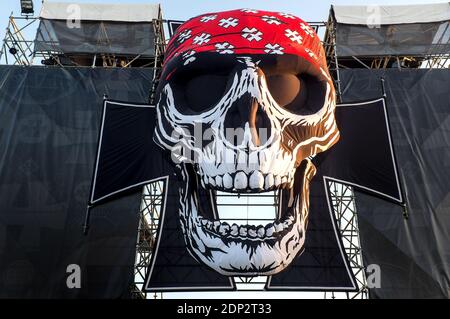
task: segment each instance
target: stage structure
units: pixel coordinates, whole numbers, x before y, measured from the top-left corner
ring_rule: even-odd
[[[393,7],[403,13],[402,18],[392,19],[382,12],[391,12],[392,7],[332,7],[329,20],[324,23],[309,23],[319,34],[325,33],[325,40],[323,44],[327,52],[328,65],[333,74],[337,92],[342,101],[342,90],[349,84],[353,69],[391,69],[400,70],[406,68],[443,68],[448,66],[449,48],[449,15],[448,3],[439,5],[409,6],[411,11]],[[97,37],[94,42],[91,37],[85,42],[92,51],[81,49],[74,43],[66,42],[64,33],[58,33],[58,26],[62,27],[61,17],[68,19],[62,9],[63,4],[44,3],[48,9],[47,13],[41,12],[40,17],[10,17],[7,31],[0,56],[7,64],[32,65],[40,58],[47,64],[59,67],[82,65],[104,67],[141,67],[152,66],[153,80],[150,90],[150,102],[153,102],[154,93],[157,86],[166,45],[164,28],[172,35],[180,21],[164,20],[158,5],[157,15],[137,24],[151,24],[153,29],[152,42],[143,46],[151,55],[136,52],[124,54],[123,48],[110,50],[112,37],[107,34],[108,19],[90,16],[81,18],[98,29]],[[328,188],[345,249],[353,272],[358,283],[359,291],[355,293],[329,292],[321,293],[326,298],[368,298],[368,290],[362,256],[354,192],[352,186],[331,182]],[[164,187],[163,182],[156,182],[144,186],[142,196],[137,237],[134,280],[130,290],[134,298],[156,298],[163,297],[162,293],[148,293],[143,290],[145,275],[150,263],[160,218]],[[249,194],[241,194],[239,198],[230,199],[227,193],[218,193],[219,214],[221,207],[254,206],[256,196]],[[235,277],[237,290],[262,290],[266,281],[265,277]],[[269,211],[277,205],[275,197],[267,193],[259,196],[257,200],[262,209]],[[34,41],[27,41],[23,31],[39,23],[39,33]],[[383,88],[377,77],[376,91],[372,85],[371,99],[383,94]],[[376,9],[381,11],[381,20],[373,22],[369,17]],[[366,95],[360,96],[364,90],[355,90],[353,94],[346,94],[352,98],[367,99]],[[125,20],[123,26],[136,22]],[[347,82],[341,83],[342,72]],[[81,39],[75,31],[74,38]],[[50,35],[60,34],[60,39]],[[383,74],[378,72],[372,79]],[[370,27],[378,22],[379,27]],[[237,218],[229,215],[230,221]],[[403,213],[407,218],[407,211],[403,209]],[[110,11],[110,18],[116,14]],[[251,222],[251,218],[241,222]],[[48,33],[50,26],[54,30]],[[47,37],[41,37],[46,31]],[[392,79],[396,72],[391,72]]]
[[[422,76],[426,73],[417,69],[450,69],[450,3],[397,6],[380,6],[376,5],[360,6],[332,6],[326,28],[324,39],[324,47],[326,48],[328,65],[334,77],[337,94],[341,102],[353,101],[359,98],[368,98],[369,96],[358,92],[368,92],[367,87],[370,83],[371,97],[375,97],[377,93],[386,94],[384,83],[384,77],[391,77],[390,87],[394,86],[393,80],[394,74],[391,69],[399,70],[414,69],[417,73],[410,73],[409,77]],[[353,217],[338,220],[347,220],[350,228],[360,233],[357,229],[351,227],[353,222],[357,222],[354,192],[351,186],[341,185],[345,190],[342,194],[351,194],[351,208],[346,210],[354,213]],[[349,80],[353,74],[367,74],[366,78],[355,80],[362,85],[356,90],[351,90],[355,83]],[[404,220],[408,218],[411,209],[406,206],[402,209]],[[404,91],[403,84],[409,76],[398,77],[399,85]],[[382,86],[377,87],[376,78],[383,80]],[[387,96],[390,103],[395,104],[392,96]],[[440,74],[430,74],[430,80]],[[345,202],[345,196],[335,197]],[[384,295],[376,293],[375,298]],[[366,253],[372,257],[366,247]],[[368,208],[364,205],[360,205],[364,209]],[[373,259],[365,258],[366,262]],[[367,232],[367,225],[363,231]]]
[[[34,42],[28,38],[26,34],[27,30],[31,30],[37,27],[39,20],[37,17],[29,16],[15,16],[11,13],[7,23],[5,38],[4,37],[0,53],[0,63],[11,65],[33,65],[34,61]],[[47,59],[51,57],[50,56],[46,55],[41,58]]]
[[[162,18],[162,12],[159,4],[98,4],[73,3],[43,2],[39,17],[27,16],[16,17],[11,14],[0,57],[4,57],[6,64],[32,65],[38,63],[46,65],[71,66],[116,67],[155,67],[161,63],[156,57],[160,56],[158,50],[164,38],[164,31],[158,23]],[[34,32],[33,28],[37,27],[36,36],[33,41],[27,40],[25,35],[29,32]]]
[[[328,66],[334,73],[337,92],[340,98],[342,91],[339,70],[357,68],[375,69],[396,68],[448,68],[450,60],[450,3],[438,3],[436,4],[429,4],[394,6],[381,6],[377,5],[359,6],[339,6],[335,5],[331,7],[324,40],[324,45],[327,51]]]

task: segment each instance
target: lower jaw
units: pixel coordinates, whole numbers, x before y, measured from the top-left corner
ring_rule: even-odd
[[[186,243],[190,253],[195,258],[221,274],[229,276],[251,276],[276,274],[285,268],[302,251],[305,237],[306,220],[309,206],[309,181],[315,173],[315,167],[308,159],[297,170],[293,188],[280,190],[278,195],[279,211],[284,210],[274,222],[257,226],[252,225],[240,226],[219,221],[215,200],[215,191],[201,189],[198,182],[191,182],[196,176],[189,164],[183,164],[182,171],[185,187],[180,190],[180,217]],[[204,203],[201,198],[209,197],[209,206],[210,211],[205,213]]]

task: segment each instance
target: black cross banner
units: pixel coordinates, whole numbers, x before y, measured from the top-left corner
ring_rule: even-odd
[[[336,109],[336,120],[340,131],[341,139],[329,151],[318,154],[313,161],[317,168],[317,173],[310,186],[310,206],[309,221],[304,252],[283,272],[269,279],[266,286],[267,290],[324,290],[341,291],[356,290],[357,286],[347,258],[345,253],[332,206],[332,201],[329,191],[330,182],[336,182],[352,186],[357,190],[373,195],[400,205],[404,204],[402,189],[400,183],[391,136],[385,97],[365,102],[342,104],[338,105]]]
[[[317,155],[313,161],[317,168],[317,173],[310,185],[310,211],[304,251],[281,273],[267,278],[266,290],[318,290],[349,291],[356,290],[357,286],[346,255],[335,219],[328,187],[329,182],[338,182],[352,186],[356,189],[398,204],[404,204],[390,132],[385,99],[381,98],[371,101],[337,105],[336,117],[341,136],[340,141],[328,151]],[[220,275],[199,263],[187,251],[178,219],[178,179],[173,165],[167,155],[162,153],[152,140],[155,123],[155,110],[152,106],[105,100],[97,157],[89,204],[95,210],[95,205],[125,192],[138,191],[143,185],[153,181],[160,181],[164,186],[157,239],[145,282],[145,290],[152,291],[232,290],[236,287],[233,278]]]
[[[170,38],[174,35],[176,31],[185,21],[175,20],[168,20],[167,23],[169,34],[169,38]]]

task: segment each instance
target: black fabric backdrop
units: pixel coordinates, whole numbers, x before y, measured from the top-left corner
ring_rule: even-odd
[[[107,94],[111,98],[146,103],[152,77],[152,69],[109,69],[0,66],[0,297],[41,298],[63,298],[86,297],[115,298],[126,297],[132,280],[140,195],[130,195],[93,208],[91,218],[91,228],[87,237],[81,234],[95,158],[103,95]],[[66,267],[70,264],[79,264],[82,270],[81,289],[68,289],[66,285]]]
[[[396,69],[378,70],[355,69],[341,71],[341,79],[343,86],[343,98],[345,102],[376,97],[381,94],[380,77],[384,75],[387,94],[387,102],[394,145],[400,171],[400,176],[405,189],[409,220],[404,220],[401,207],[357,192],[356,201],[363,255],[365,265],[378,264],[381,268],[381,288],[371,289],[371,298],[450,298],[450,126],[450,70],[401,70]]]
[[[140,195],[132,195],[95,207],[92,212],[90,234],[85,238],[81,232],[94,162],[101,111],[101,100],[104,93],[115,99],[146,103],[152,70],[132,69],[115,69],[16,67],[1,66],[0,72],[0,297],[107,297],[112,298],[125,297],[131,282]],[[404,220],[401,207],[363,194],[357,193],[357,205],[364,261],[366,265],[378,263],[381,267],[381,288],[371,290],[371,296],[382,298],[405,297],[449,297],[450,253],[449,241],[450,207],[450,72],[446,70],[361,70],[341,70],[344,102],[380,97],[380,76],[385,76],[391,127],[395,149],[408,205],[409,220]],[[83,270],[82,288],[70,290],[66,287],[66,266],[73,263],[79,264]]]

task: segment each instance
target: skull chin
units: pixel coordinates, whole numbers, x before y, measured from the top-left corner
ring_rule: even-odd
[[[180,191],[180,210],[181,224],[187,246],[192,256],[221,274],[229,276],[250,276],[275,274],[283,270],[303,250],[309,205],[309,182],[315,173],[315,168],[309,159],[305,159],[297,169],[292,183],[279,188],[278,195],[279,214],[275,220],[265,225],[253,226],[239,226],[235,224],[231,225],[218,219],[215,198],[215,188],[210,185],[205,188],[204,184],[200,182],[203,177],[196,170],[192,164],[182,164],[181,171],[184,186]],[[254,192],[262,192],[259,188]]]

